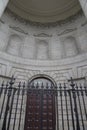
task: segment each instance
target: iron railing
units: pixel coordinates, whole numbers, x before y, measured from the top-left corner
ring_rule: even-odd
[[[54,126],[55,125],[54,129],[56,130],[87,130],[87,86],[79,84],[81,85],[74,84],[73,80],[71,80],[71,82],[70,86],[69,86],[65,84],[63,85],[59,84],[58,86],[48,85],[48,84],[44,87],[43,82],[41,86],[39,86],[38,82],[37,84],[27,85],[24,82],[22,85],[21,81],[18,85],[18,86],[14,84],[15,79],[12,77],[11,81],[6,83],[6,84],[3,82],[0,88],[0,130],[28,130],[23,126],[25,126],[26,110],[26,105],[27,95],[33,93],[34,91],[36,95],[40,95],[46,93],[44,94],[51,95],[55,95],[55,122]],[[53,128],[51,128],[47,126],[47,128],[43,128],[42,126],[42,122],[41,121],[40,129],[45,130],[53,130]],[[49,111],[47,111],[47,114],[49,114]],[[28,128],[30,127],[27,128],[30,130],[32,130]],[[50,120],[49,118],[48,120]]]

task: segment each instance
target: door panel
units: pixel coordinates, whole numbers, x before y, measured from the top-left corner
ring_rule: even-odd
[[[25,119],[25,125],[24,130],[55,130],[56,121],[55,116],[55,97],[51,92],[49,93],[48,94],[46,90],[46,93],[41,90],[38,91],[38,95],[37,93],[37,89],[36,91],[30,90],[32,91],[28,93],[27,96],[26,114]]]

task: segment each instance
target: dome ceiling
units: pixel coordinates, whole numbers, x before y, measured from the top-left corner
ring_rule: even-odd
[[[8,3],[8,8],[13,12],[23,18],[27,20],[29,20],[35,22],[43,23],[54,22],[65,19],[70,16],[73,15],[80,10],[80,6],[78,0],[10,0],[9,5]]]

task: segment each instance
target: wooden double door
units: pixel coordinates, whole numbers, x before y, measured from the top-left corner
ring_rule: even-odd
[[[47,92],[43,92],[43,90],[31,90],[27,95],[27,103],[26,108],[25,123],[24,130],[55,130],[56,123],[55,108],[55,96],[52,92],[48,90],[50,92],[45,91]]]

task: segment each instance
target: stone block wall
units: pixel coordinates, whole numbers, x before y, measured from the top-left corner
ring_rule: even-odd
[[[68,78],[69,80],[71,76],[75,79],[80,79],[84,77],[85,81],[86,80],[87,74],[87,44],[87,23],[85,18],[83,15],[77,16],[78,17],[74,20],[69,21],[69,22],[64,24],[58,25],[55,27],[43,27],[33,26],[29,24],[24,23],[20,21],[13,16],[11,15],[7,12],[6,11],[2,18],[0,24],[0,75],[10,77],[14,75],[18,81],[18,79],[28,81],[31,77],[35,75],[42,74],[47,75],[54,79],[57,83],[62,82],[68,82]]]

